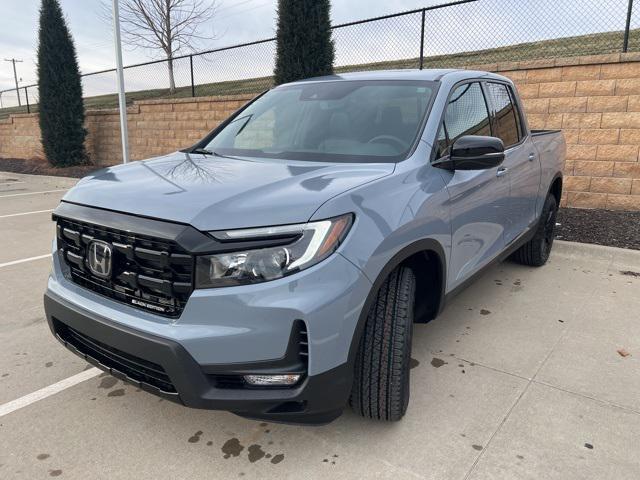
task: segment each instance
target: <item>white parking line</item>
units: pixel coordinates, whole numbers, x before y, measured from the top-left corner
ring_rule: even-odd
[[[51,256],[51,254],[48,254],[44,255],[33,257],[17,260],[4,263],[0,263],[0,268],[6,267],[31,261],[39,260],[42,259],[47,258]]]
[[[15,400],[11,401],[0,406],[0,417],[4,416],[62,391],[94,377],[103,372],[97,368],[92,368],[73,376],[24,396]]]
[[[58,189],[56,190],[41,191],[35,192],[28,192],[16,194],[4,195],[0,195],[0,198],[4,198],[20,196],[34,195],[39,194],[43,194],[59,192],[65,192],[68,190],[66,189]]]
[[[21,216],[33,214],[51,212],[54,210],[52,209],[46,209],[48,210],[43,210],[35,211],[20,213],[10,214],[4,215],[0,215],[0,219],[5,218]]]

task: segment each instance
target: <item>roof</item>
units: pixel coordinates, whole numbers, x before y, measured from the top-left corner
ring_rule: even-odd
[[[455,69],[425,69],[421,70],[415,69],[400,69],[398,70],[381,70],[344,73],[322,77],[318,77],[302,80],[295,83],[352,80],[366,81],[367,80],[409,80],[440,81],[445,75],[457,73],[465,73],[470,77],[476,78],[480,76],[492,76],[499,77],[499,76],[485,72]]]

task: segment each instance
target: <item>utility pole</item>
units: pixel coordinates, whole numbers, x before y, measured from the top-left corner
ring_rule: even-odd
[[[15,83],[15,87],[18,100],[18,105],[21,106],[21,102],[19,89],[18,80],[16,69],[16,63],[21,63],[24,61],[13,58],[11,59],[5,59],[5,61],[10,62],[12,63],[13,67],[14,77]]]
[[[124,81],[121,43],[119,12],[119,0],[113,0],[113,12],[114,34],[115,51],[116,55],[117,77],[119,104],[122,148],[123,158],[123,163],[128,163],[129,159],[128,131],[127,120],[127,112],[125,92]]]

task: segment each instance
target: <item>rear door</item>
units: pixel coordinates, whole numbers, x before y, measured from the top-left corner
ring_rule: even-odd
[[[509,202],[506,209],[507,221],[505,229],[505,245],[507,246],[515,240],[529,228],[535,220],[535,211],[540,181],[540,159],[531,138],[526,133],[523,124],[522,117],[511,86],[505,83],[493,82],[486,82],[485,86],[493,120],[494,136],[502,139],[505,146],[506,157],[503,164],[505,176],[509,180],[510,186]]]
[[[502,176],[500,167],[483,170],[451,171],[439,169],[445,183],[450,198],[449,207],[451,222],[452,240],[447,279],[449,292],[480,269],[499,254],[504,248],[503,232],[507,221],[505,208],[509,195],[509,180]],[[438,137],[436,158],[442,158],[448,155],[451,146],[458,138],[468,135],[491,136],[492,130],[488,106],[480,81],[461,84],[454,88],[449,98]]]

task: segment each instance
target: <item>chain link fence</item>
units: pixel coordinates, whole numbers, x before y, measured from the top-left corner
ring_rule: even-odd
[[[384,69],[460,67],[508,62],[635,51],[640,51],[640,7],[630,0],[462,0],[411,11],[334,26],[333,35],[336,51],[336,72],[341,72]],[[276,51],[274,38],[174,58],[127,66],[124,70],[127,102],[144,99],[257,93],[271,87]],[[116,75],[113,69],[82,75],[86,108],[117,108]],[[20,100],[15,89],[0,91],[0,118],[10,113],[37,111],[38,95],[36,85],[19,88]]]

